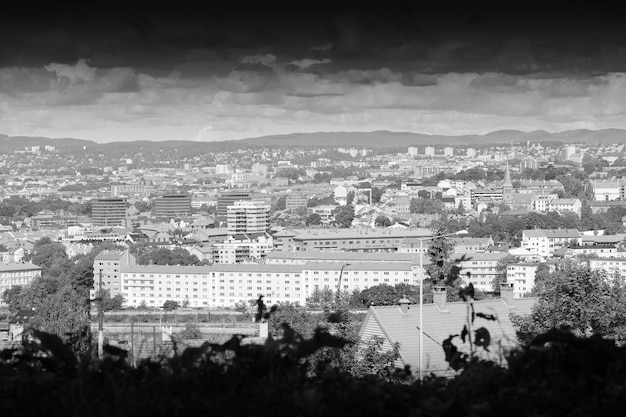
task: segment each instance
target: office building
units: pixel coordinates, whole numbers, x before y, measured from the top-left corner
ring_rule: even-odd
[[[286,211],[294,211],[301,207],[306,209],[308,205],[307,197],[301,194],[286,195]]]
[[[107,198],[92,200],[92,225],[95,227],[112,227],[116,226],[121,227],[127,227],[128,223],[128,204],[126,198]]]
[[[251,193],[248,191],[227,191],[221,193],[218,198],[217,202],[217,206],[215,219],[216,221],[216,226],[227,222],[227,208],[232,205],[233,205],[235,201],[251,201]]]
[[[166,194],[155,199],[153,211],[152,212],[154,217],[164,217],[171,218],[189,216],[191,215],[191,196],[187,194]]]

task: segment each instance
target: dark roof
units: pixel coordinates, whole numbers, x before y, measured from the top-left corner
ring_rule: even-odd
[[[27,324],[30,322],[31,318],[35,316],[35,311],[33,310],[18,310],[12,318],[10,319],[9,324]]]

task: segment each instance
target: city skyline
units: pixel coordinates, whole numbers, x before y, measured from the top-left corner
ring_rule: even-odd
[[[626,34],[616,18],[569,6],[568,11],[518,11],[513,18],[508,12],[467,6],[452,10],[407,8],[391,11],[344,7],[313,11],[223,8],[206,13],[190,8],[180,11],[160,9],[126,13],[112,9],[91,13],[86,9],[51,8],[2,17],[0,37],[0,133],[15,136],[71,137],[99,142],[146,140],[180,140],[219,141],[289,133],[381,130],[450,135],[483,134],[499,130],[544,131],[553,132],[578,129],[626,128],[626,88],[623,69],[626,65]]]

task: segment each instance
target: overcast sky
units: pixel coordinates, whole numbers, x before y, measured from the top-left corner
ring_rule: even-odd
[[[480,134],[502,129],[562,131],[572,129],[626,128],[626,30],[618,13],[591,13],[589,7],[577,9],[570,5],[554,11],[534,8],[531,3],[507,3],[508,9],[497,11],[474,7],[408,8],[382,2],[377,8],[353,10],[314,2],[296,3],[292,9],[252,9],[244,3],[211,12],[174,2],[165,7],[128,10],[124,3],[105,2],[97,9],[73,9],[52,5],[47,9],[25,10],[0,15],[0,134],[81,138],[100,142],[142,140],[227,140],[275,134],[323,131],[406,131],[431,134]]]

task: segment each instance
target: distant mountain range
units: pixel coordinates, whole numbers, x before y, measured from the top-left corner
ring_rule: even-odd
[[[98,143],[88,140],[65,138],[53,139],[42,137],[26,137],[22,136],[12,137],[0,134],[0,152],[9,152],[23,149],[27,146],[53,146],[58,150],[77,150],[83,148],[98,148],[104,151],[108,149],[138,149],[142,147],[161,148],[166,149],[178,147],[193,147],[199,150],[214,151],[230,150],[252,146],[334,146],[380,148],[394,148],[431,145],[469,146],[478,147],[496,144],[503,144],[531,142],[549,142],[601,144],[626,142],[626,130],[616,129],[591,130],[581,129],[554,133],[539,131],[526,132],[514,130],[501,130],[482,135],[463,135],[457,136],[433,135],[405,132],[378,131],[370,132],[333,132],[299,133],[284,135],[275,135],[237,140],[214,142],[182,141],[141,141]]]

